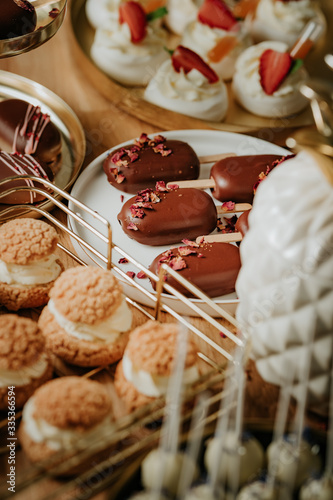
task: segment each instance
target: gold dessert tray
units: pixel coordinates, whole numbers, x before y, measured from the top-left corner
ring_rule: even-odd
[[[221,123],[211,122],[193,118],[164,109],[161,113],[161,108],[143,100],[143,89],[139,87],[126,87],[114,81],[104,73],[95,65],[90,56],[90,50],[94,37],[94,29],[89,25],[85,12],[85,6],[86,0],[72,0],[70,4],[70,10],[74,55],[80,65],[81,70],[85,76],[99,91],[102,95],[120,109],[148,123],[155,124],[160,130],[197,129],[214,129],[232,132],[249,133],[261,133],[260,138],[274,142],[274,131],[280,132],[281,130],[302,127],[313,124],[313,117],[309,108],[296,117],[288,118],[263,118],[252,114],[242,109],[233,99],[229,82],[228,87],[230,106],[225,120]],[[332,51],[331,31],[333,22],[333,3],[321,0],[321,7],[324,11],[327,22],[326,36],[308,56],[306,62],[306,67],[311,77],[322,78],[331,78],[329,72],[323,61],[326,53]],[[174,35],[171,35],[173,45],[178,42]]]

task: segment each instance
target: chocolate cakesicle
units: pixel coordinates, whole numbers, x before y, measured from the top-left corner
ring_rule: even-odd
[[[117,217],[125,233],[131,238],[142,244],[153,246],[166,245],[180,242],[183,238],[193,239],[199,234],[209,234],[215,229],[217,222],[217,209],[211,196],[204,191],[193,188],[179,189],[165,189],[165,182],[156,182],[156,189],[146,189],[139,192],[137,196],[130,198],[123,206]]]
[[[203,189],[208,188],[212,188],[212,194],[217,200],[222,201],[232,200],[238,203],[252,203],[254,194],[254,188],[261,173],[265,174],[270,171],[282,162],[292,156],[286,156],[271,154],[263,154],[261,155],[253,155],[235,156],[224,158],[216,162],[211,169],[210,175],[210,179],[190,181],[179,181],[170,182],[167,186],[177,184],[178,187],[194,187]]]
[[[156,182],[162,180],[166,182],[176,179],[198,179],[200,167],[200,162],[195,152],[190,145],[185,142],[177,140],[169,140],[160,135],[158,135],[151,139],[145,134],[141,134],[140,138],[133,143],[117,149],[109,154],[103,162],[103,169],[107,176],[109,183],[114,187],[124,192],[134,194],[143,189],[148,188],[153,188]]]
[[[0,150],[0,181],[6,178],[22,175],[23,176],[30,175],[53,182],[54,176],[50,168],[37,162],[32,156],[15,153],[10,154]],[[39,183],[31,180],[22,178],[23,179],[12,180],[0,185],[0,204],[21,204],[38,202],[44,199],[45,195],[31,191],[15,191],[5,196],[1,197],[1,193],[10,189],[19,187],[32,186],[43,189],[47,189],[43,183]]]
[[[17,99],[7,99],[0,102],[0,141],[4,149],[14,153],[29,154],[44,164],[48,165],[52,170],[54,174],[59,170],[61,157],[62,147],[61,135],[58,129],[53,123],[49,115],[41,112],[40,106],[35,106],[23,100]]]
[[[160,254],[154,259],[149,268],[153,273],[158,274],[161,263],[166,263],[173,269],[177,271],[186,279],[198,287],[210,297],[215,297],[227,294],[235,291],[235,284],[241,264],[240,259],[239,250],[237,246],[229,243],[197,243],[184,240],[185,246],[170,249]],[[168,273],[165,278],[167,283],[175,288],[186,296],[192,297],[192,294],[170,275]],[[152,281],[153,288],[155,289],[156,283]]]
[[[37,21],[37,15],[34,6],[26,0],[1,0],[0,30],[0,39],[8,39],[24,35],[35,30]]]

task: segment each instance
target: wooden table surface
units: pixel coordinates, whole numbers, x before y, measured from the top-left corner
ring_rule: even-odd
[[[113,104],[98,93],[92,84],[86,81],[80,68],[71,51],[71,44],[72,40],[69,13],[68,11],[64,23],[57,34],[47,43],[33,51],[11,58],[0,60],[0,69],[24,76],[41,84],[54,92],[66,102],[75,111],[83,126],[87,141],[87,152],[83,166],[88,165],[94,158],[107,149],[124,141],[140,135],[143,131],[149,134],[158,130],[153,125],[143,122],[132,115],[131,116],[116,108]],[[257,417],[267,416],[272,413],[272,406],[276,399],[276,391],[270,386],[262,382],[258,377],[252,364],[249,391],[250,401],[247,415]],[[196,319],[195,324],[208,334],[209,328],[204,320]],[[22,498],[38,498],[33,495],[29,495],[27,491]],[[55,209],[54,214],[60,218],[61,214]],[[228,341],[224,341],[226,346]],[[223,342],[219,337],[219,341]]]

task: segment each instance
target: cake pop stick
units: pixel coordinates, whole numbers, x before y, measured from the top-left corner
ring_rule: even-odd
[[[181,409],[183,386],[182,382],[183,378],[187,349],[187,338],[188,332],[183,325],[179,325],[179,332],[175,358],[175,363],[173,372],[169,382],[166,398],[165,415],[159,448],[151,451],[144,460],[141,467],[141,477],[144,487],[153,489],[157,495],[161,495],[163,489],[170,491],[175,496],[180,478],[180,473],[184,462],[189,461],[188,467],[194,469],[193,476],[198,477],[198,470],[195,463],[186,455],[178,451],[179,433]]]
[[[292,59],[304,59],[315,43],[319,39],[323,32],[324,27],[322,23],[317,19],[311,19],[305,26],[300,34],[298,38],[290,50],[289,53]]]
[[[248,218],[250,210],[246,210],[238,219],[235,225],[235,232],[225,233],[216,233],[209,235],[204,236],[200,236],[196,238],[196,243],[200,243],[204,242],[209,243],[223,242],[225,243],[238,242],[242,241],[243,238],[247,231],[249,227],[248,222]]]

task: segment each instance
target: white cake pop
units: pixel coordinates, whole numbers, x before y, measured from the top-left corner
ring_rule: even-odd
[[[310,481],[303,485],[300,491],[300,500],[332,500],[333,496],[333,477],[324,476],[319,479],[311,479]]]
[[[274,460],[275,478],[283,484],[290,485],[296,489],[309,477],[319,473],[321,466],[321,460],[318,454],[319,450],[317,446],[312,446],[306,441],[302,439],[297,448],[292,441],[285,440],[272,442],[267,448],[268,466],[270,467]]]
[[[299,397],[301,390],[302,375],[307,358],[307,344],[314,340],[308,385],[308,405],[317,411],[325,411],[329,397],[329,383],[333,344],[333,314],[332,310],[333,292],[333,255],[332,250],[333,228],[332,208],[333,204],[333,190],[332,185],[319,166],[323,161],[308,152],[302,152],[280,165],[259,185],[249,219],[250,228],[243,240],[240,248],[242,263],[236,286],[240,302],[237,313],[243,332],[251,335],[252,355],[262,379],[270,383],[283,386],[288,382],[288,375],[295,369],[295,385],[292,396]]]
[[[201,485],[191,488],[186,495],[184,499],[185,500],[234,500],[234,496],[229,492],[225,492],[218,490],[215,494],[212,489],[210,484],[201,484]]]
[[[243,485],[249,478],[257,473],[263,465],[264,461],[264,453],[263,448],[259,441],[252,436],[247,439],[242,440],[242,442],[237,442],[237,437],[236,433],[229,431],[222,439],[215,437],[209,441],[204,457],[204,462],[209,474],[211,474],[221,453],[221,445],[223,449],[220,459],[220,468],[218,474],[218,481],[223,484],[231,484],[239,463],[239,477],[238,481],[239,485]]]
[[[236,500],[278,500],[281,498],[289,498],[285,495],[282,497],[280,496],[282,491],[281,489],[275,485],[271,485],[263,481],[259,480],[244,486],[239,492],[237,496]]]

